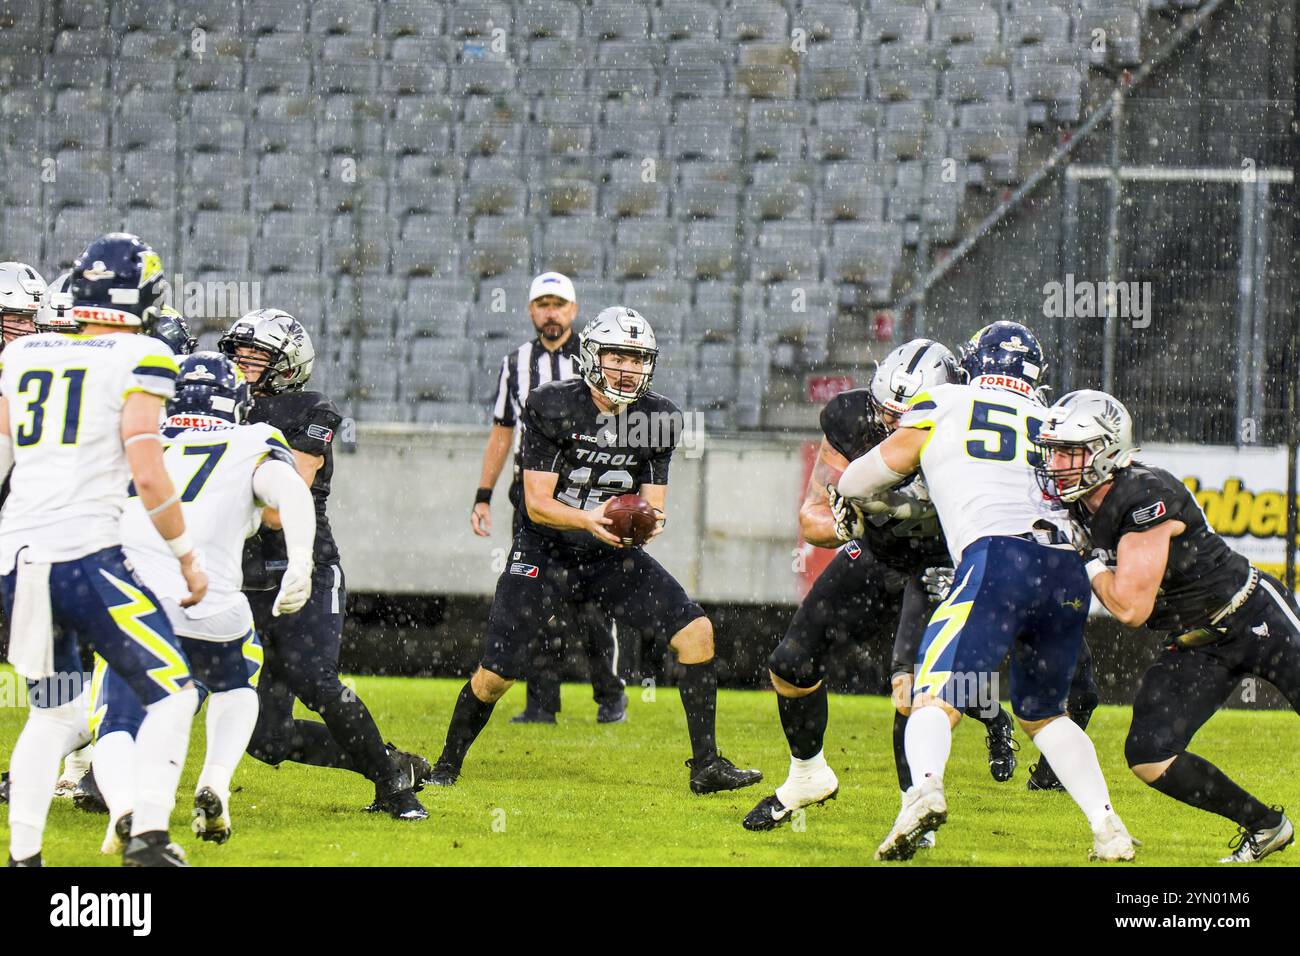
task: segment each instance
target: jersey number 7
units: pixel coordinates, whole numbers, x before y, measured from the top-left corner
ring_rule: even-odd
[[[216,466],[228,448],[228,442],[210,445],[198,446],[185,446],[182,454],[189,456],[203,456],[204,460],[197,469],[181,494],[180,500],[185,503],[191,503],[196,499],[211,476]],[[136,497],[137,493],[133,480],[128,487],[128,497]],[[164,454],[175,446],[164,445]]]

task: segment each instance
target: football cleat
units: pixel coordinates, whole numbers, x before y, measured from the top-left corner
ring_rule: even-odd
[[[0,803],[8,803],[9,799],[9,771],[0,772]]]
[[[86,812],[100,814],[107,814],[109,809],[96,782],[93,767],[82,776],[71,793],[73,803],[77,808]]]
[[[1094,844],[1088,858],[1093,861],[1132,861],[1135,857],[1135,849],[1142,844],[1131,836],[1117,814],[1111,813],[1105,818],[1100,829],[1094,833]]]
[[[404,779],[408,781],[407,786],[417,792],[421,790],[426,779],[430,774],[432,769],[427,759],[420,755],[403,751],[399,749],[389,741],[386,746],[390,755],[396,764]]]
[[[422,780],[424,784],[443,787],[453,786],[457,781],[460,774],[460,767],[455,765],[446,759],[440,758],[436,763],[429,774]]]
[[[794,782],[788,780],[778,793],[765,798],[749,812],[742,825],[750,831],[762,831],[774,829],[789,819],[798,808],[821,805],[837,797],[839,788],[837,779],[827,766],[825,772],[810,780]],[[778,794],[782,790],[787,790],[786,797],[794,805],[787,805]]]
[[[754,769],[740,769],[720,754],[715,754],[706,761],[687,760],[685,764],[691,771],[690,788],[696,795],[741,789],[762,781],[762,773]]]
[[[557,724],[557,719],[556,714],[544,711],[526,709],[510,719],[510,723],[515,724]]]
[[[1015,753],[1020,747],[1014,739],[1012,719],[1006,711],[999,707],[999,715],[987,730],[986,741],[990,773],[996,782],[1005,782],[1011,779],[1017,766],[1017,760]]]
[[[1253,863],[1258,862],[1272,853],[1282,851],[1294,841],[1294,830],[1292,822],[1283,814],[1279,823],[1273,827],[1252,831],[1240,826],[1237,835],[1230,843],[1228,847],[1234,851],[1230,856],[1220,859],[1219,863]],[[1280,812],[1282,808],[1273,807]]]
[[[1056,791],[1065,792],[1065,788],[1045,758],[1030,766],[1030,773],[1027,783],[1027,789],[1031,791]]]
[[[43,867],[43,863],[39,852],[32,856],[21,860],[15,860],[10,854],[7,865],[9,867]]]
[[[947,820],[946,799],[942,780],[936,777],[930,777],[908,790],[898,816],[892,829],[875,853],[875,859],[885,861],[910,860],[930,831],[937,831]]]
[[[626,722],[628,698],[625,693],[620,695],[620,699],[612,703],[603,703],[599,705],[596,719],[598,724],[613,724]]]
[[[936,831],[931,830],[924,833],[918,841],[917,846],[917,850],[926,849],[932,849],[936,846],[937,838]]]
[[[385,812],[395,819],[413,821],[428,819],[429,814],[415,795],[415,791],[409,787],[401,789],[386,789],[381,792],[377,790],[375,802],[365,808],[366,812]]]
[[[132,812],[128,811],[115,821],[110,821],[101,848],[101,853],[107,855],[120,855],[129,841],[133,818]]]
[[[196,836],[205,841],[223,844],[231,838],[232,830],[229,814],[227,808],[228,799],[223,799],[212,787],[204,786],[195,793],[191,829]]]
[[[151,831],[140,835],[130,836],[123,853],[122,862],[123,867],[189,867],[185,854],[180,846],[169,841],[167,831]]]

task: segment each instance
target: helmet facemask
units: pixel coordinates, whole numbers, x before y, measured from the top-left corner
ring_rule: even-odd
[[[614,405],[629,405],[643,396],[649,389],[657,356],[657,350],[626,347],[606,347],[597,350],[595,360],[586,372],[586,381]],[[614,363],[608,362],[611,358],[616,359]],[[639,362],[640,369],[633,367]]]
[[[0,336],[2,336],[2,344],[7,344],[17,338],[32,334],[38,331],[35,323],[36,313],[9,311],[0,311]]]

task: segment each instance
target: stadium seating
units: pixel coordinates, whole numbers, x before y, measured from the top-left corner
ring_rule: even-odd
[[[861,336],[866,313],[893,300],[917,243],[953,243],[1001,188],[1021,182],[1032,150],[1084,116],[1095,73],[1140,63],[1148,8],[1174,14],[1192,1],[1094,0],[915,3],[902,0],[657,0],[609,3],[592,0],[386,0],[246,0],[100,4],[14,0],[0,19],[0,147],[3,151],[3,252],[65,264],[96,231],[125,225],[168,252],[171,271],[261,280],[268,306],[285,302],[326,336],[318,368],[351,394],[360,413],[414,421],[482,422],[480,374],[528,330],[519,297],[533,271],[562,268],[577,279],[583,315],[619,293],[665,331],[662,339],[708,350],[661,360],[662,381],[727,425],[759,425],[772,343],[792,344],[796,371],[825,362],[840,325]],[[361,316],[369,335],[354,349],[333,336],[354,327],[353,281],[393,293],[385,308]],[[416,340],[420,350],[396,357],[380,347],[387,336]],[[205,333],[232,317],[205,316]],[[508,288],[506,308],[490,297]]]

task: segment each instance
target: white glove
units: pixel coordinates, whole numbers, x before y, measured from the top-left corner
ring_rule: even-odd
[[[311,594],[313,565],[310,551],[304,555],[300,553],[291,554],[272,611],[274,617],[297,612],[305,605]]]
[[[865,532],[865,521],[862,510],[852,501],[842,495],[834,485],[827,485],[826,490],[831,511],[835,524],[835,534],[841,541],[848,541],[861,537]]]
[[[926,569],[921,576],[921,580],[932,599],[939,601],[945,600],[954,582],[955,569],[951,567],[932,567]]]

